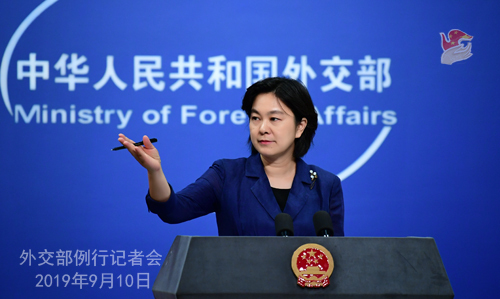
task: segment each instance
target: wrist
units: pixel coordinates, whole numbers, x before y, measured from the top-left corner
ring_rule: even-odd
[[[147,169],[148,175],[148,177],[153,178],[153,177],[155,178],[164,176],[161,166],[158,168]]]

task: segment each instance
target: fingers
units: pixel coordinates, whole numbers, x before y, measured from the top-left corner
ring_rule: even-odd
[[[136,148],[144,148],[140,146],[135,146],[135,141],[132,140],[124,135],[124,134],[120,133],[119,136],[118,141],[129,150],[130,153],[134,155],[135,158],[138,153]],[[144,135],[142,139],[143,144],[145,149],[155,149],[147,135]]]
[[[147,135],[144,135],[142,139],[144,146],[138,146],[134,145],[135,143],[136,142],[126,136],[120,132],[118,140],[133,156],[137,159],[141,157],[141,156],[148,155],[144,150],[145,149],[155,149]]]
[[[133,144],[134,142],[135,144],[135,142],[124,135],[125,134],[120,133],[119,136],[118,141],[123,144],[126,141]]]
[[[145,166],[145,164],[144,164],[149,157],[149,155],[148,154],[144,152],[144,150],[142,146],[135,146],[134,144],[127,141],[126,142],[125,140],[124,145],[130,153],[141,165]]]
[[[124,135],[125,134],[120,133],[119,136],[118,141],[131,153],[134,158],[138,159],[138,153],[136,147],[134,144],[135,142]]]
[[[118,139],[122,144],[137,161],[145,168],[149,171],[154,171],[161,170],[161,161],[158,152],[151,142],[147,135],[144,135],[142,139],[143,146],[138,146],[134,145],[135,142],[127,137],[123,134],[119,134],[119,138]]]
[[[126,140],[123,140],[122,145],[128,150],[132,156],[137,159],[138,157],[137,147],[132,143],[134,142],[130,142]]]
[[[148,149],[153,149],[155,148],[151,142],[147,135],[144,135],[142,140],[145,148]]]
[[[469,43],[465,46],[463,46],[463,45],[454,52],[455,54],[465,52],[470,52],[471,50],[472,45],[473,44]]]

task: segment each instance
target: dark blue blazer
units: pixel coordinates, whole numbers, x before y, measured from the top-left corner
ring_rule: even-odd
[[[167,202],[158,202],[152,199],[148,193],[146,199],[149,210],[159,216],[165,223],[179,223],[214,212],[216,213],[219,236],[276,236],[274,218],[282,212],[272,191],[259,154],[255,154],[247,158],[217,160],[198,180],[176,193],[172,190],[171,196]],[[332,218],[335,236],[344,236],[344,206],[342,189],[340,179],[335,175],[316,166],[306,164],[302,159],[298,159],[296,167],[296,174],[283,212],[291,215],[296,236],[316,236],[313,221],[313,215],[320,210],[328,211]],[[313,186],[310,175],[310,170],[317,172],[317,178]]]

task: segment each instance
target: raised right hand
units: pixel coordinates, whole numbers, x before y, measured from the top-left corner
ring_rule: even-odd
[[[150,172],[156,172],[161,170],[161,161],[160,156],[157,150],[149,140],[148,136],[144,135],[142,140],[145,146],[135,146],[133,145],[135,142],[127,137],[123,134],[119,134],[118,140],[122,145],[126,147],[133,157],[145,168]]]

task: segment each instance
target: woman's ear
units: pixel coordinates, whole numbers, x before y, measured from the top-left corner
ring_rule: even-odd
[[[302,119],[298,125],[297,126],[296,130],[296,134],[295,138],[300,138],[305,129],[307,125],[307,120],[306,118],[302,118]]]

